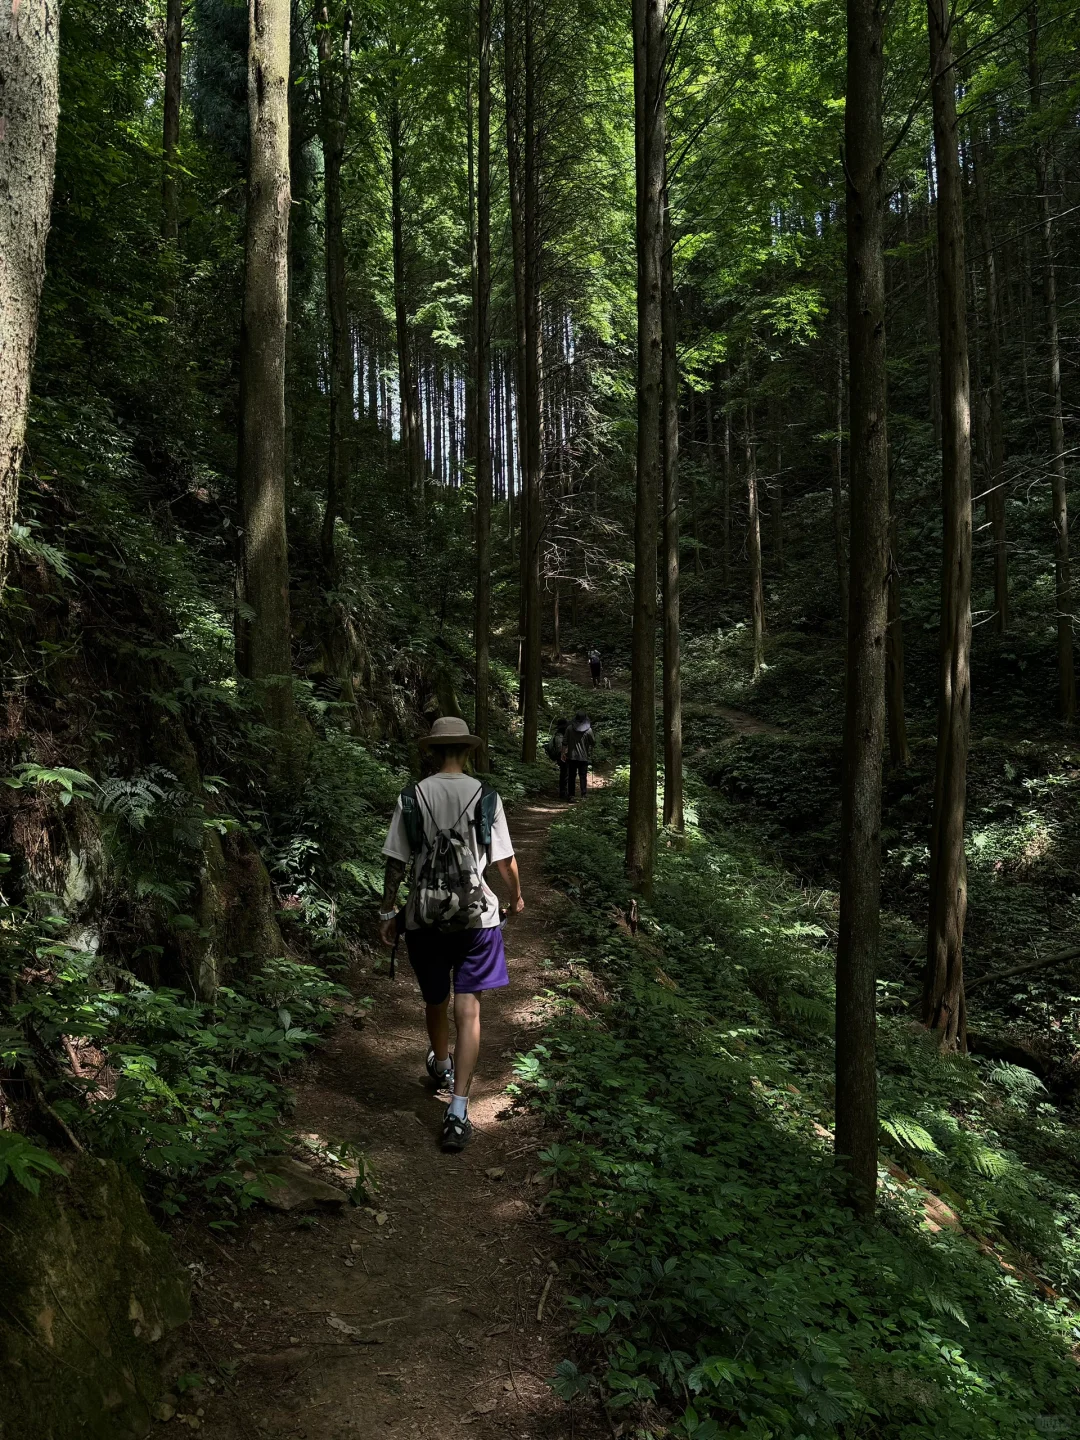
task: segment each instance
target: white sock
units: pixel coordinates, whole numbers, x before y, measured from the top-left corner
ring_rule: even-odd
[[[442,1074],[447,1074],[453,1067],[452,1060],[449,1055],[441,1060],[435,1057],[434,1066],[437,1071]]]
[[[468,1104],[468,1097],[454,1094],[448,1107],[447,1115],[463,1120],[467,1118]]]

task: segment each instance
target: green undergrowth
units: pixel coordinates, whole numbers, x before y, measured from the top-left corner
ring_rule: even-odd
[[[284,1118],[291,1105],[287,1071],[309,1050],[334,1017],[334,1001],[349,994],[317,967],[281,957],[267,962],[252,976],[220,989],[212,1002],[202,1002],[174,987],[147,985],[119,964],[65,942],[62,916],[41,918],[10,904],[0,910],[0,981],[13,1001],[5,1007],[0,1034],[0,1067],[37,1091],[52,1120],[86,1149],[123,1161],[140,1179],[148,1195],[165,1214],[176,1214],[188,1201],[212,1201],[221,1225],[264,1193],[245,1169],[256,1157],[284,1147]],[[36,1171],[51,1167],[48,1152],[7,1131],[0,1155],[0,1184],[9,1177],[37,1193]],[[66,1045],[80,1050],[78,1068],[61,1077],[53,1056]]]
[[[568,814],[552,831],[550,868],[576,900],[557,1017],[545,1042],[519,1063],[519,1078],[563,1135],[545,1156],[554,1184],[547,1210],[578,1264],[577,1359],[561,1365],[555,1386],[568,1400],[597,1389],[611,1412],[643,1433],[795,1440],[799,1437],[1021,1437],[1071,1433],[1080,1388],[1069,1349],[1080,1337],[1074,1305],[1080,1298],[1080,1202],[1074,1189],[1080,1145],[1029,1071],[962,1058],[942,1059],[889,1007],[890,985],[883,984],[880,1058],[884,1153],[917,1184],[884,1173],[879,1220],[865,1228],[844,1208],[831,1156],[833,962],[819,904],[732,832],[711,836],[695,801],[684,847],[662,842],[654,896],[633,939],[617,916],[629,903],[622,867],[626,800],[615,785]],[[921,1206],[928,1190],[938,1192],[961,1218],[965,1233],[927,1228]],[[1032,1282],[1033,1272],[1056,1286],[1060,1300]]]

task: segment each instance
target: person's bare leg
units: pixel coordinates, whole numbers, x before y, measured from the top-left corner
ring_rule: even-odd
[[[426,1004],[425,1013],[427,1031],[436,1061],[445,1061],[449,1055],[449,1017],[448,1013],[449,997],[438,1005]]]
[[[454,1016],[456,1032],[455,1057],[455,1079],[454,1092],[456,1096],[468,1096],[479,1053],[480,1041],[480,997],[474,993],[459,993],[454,996]]]

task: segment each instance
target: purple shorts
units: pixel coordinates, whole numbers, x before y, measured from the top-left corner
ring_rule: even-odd
[[[441,1004],[449,997],[452,978],[455,993],[474,993],[507,986],[509,982],[501,927],[492,927],[447,933],[431,929],[406,929],[404,933],[409,958],[426,1004]]]

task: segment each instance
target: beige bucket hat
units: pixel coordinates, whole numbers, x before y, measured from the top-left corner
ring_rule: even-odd
[[[420,738],[418,743],[421,750],[444,745],[479,747],[482,743],[480,738],[470,733],[467,723],[460,718],[451,716],[436,719],[428,735]]]

